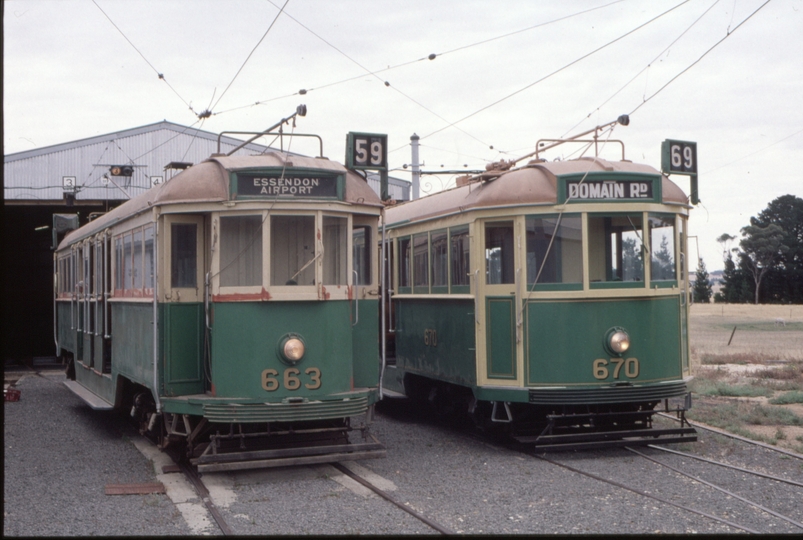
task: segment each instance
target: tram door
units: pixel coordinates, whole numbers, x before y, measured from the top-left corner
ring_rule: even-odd
[[[516,224],[514,220],[502,220],[498,221],[485,221],[484,226],[484,281],[481,288],[485,292],[480,297],[484,303],[484,312],[486,352],[485,373],[479,372],[480,378],[508,380],[516,380],[519,375],[517,368],[516,311],[518,305],[517,298],[517,282],[521,277],[521,271],[516,266]]]
[[[164,347],[164,389],[166,393],[178,395],[204,393],[203,348],[205,322],[204,301],[204,284],[203,271],[206,267],[204,253],[204,219],[200,216],[178,215],[166,216],[164,224],[164,243],[160,246],[168,262],[164,269],[164,297],[163,318],[160,323]]]

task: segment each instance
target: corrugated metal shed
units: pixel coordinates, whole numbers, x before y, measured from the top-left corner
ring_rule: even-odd
[[[88,201],[123,200],[130,198],[122,191],[133,197],[152,187],[151,177],[161,177],[166,180],[181,171],[164,168],[172,162],[199,163],[217,151],[218,134],[163,121],[157,123],[118,132],[8,155],[4,158],[4,200],[9,201],[62,201],[64,196],[64,177],[74,177],[76,188],[75,199]],[[389,181],[390,196],[398,200],[409,200],[410,183],[392,177]],[[131,177],[108,175],[110,165],[133,165],[135,171]],[[267,146],[252,143],[237,151],[236,155],[248,155],[265,151]],[[227,153],[243,142],[223,135],[220,152]],[[379,193],[379,179],[369,177],[369,183],[375,192]]]

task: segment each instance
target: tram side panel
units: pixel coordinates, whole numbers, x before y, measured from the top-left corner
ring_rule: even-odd
[[[380,375],[379,339],[380,335],[379,312],[379,301],[375,299],[359,299],[352,312],[355,319],[352,323],[353,383],[355,388],[373,388],[377,386]]]
[[[476,361],[474,304],[473,300],[444,299],[409,299],[395,298],[394,302],[396,306],[396,351],[398,368],[413,373],[464,386],[472,386],[476,384]]]

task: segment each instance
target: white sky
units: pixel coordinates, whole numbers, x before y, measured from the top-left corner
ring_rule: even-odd
[[[721,248],[715,239],[723,233],[736,234],[774,198],[787,194],[803,197],[800,168],[803,158],[803,0],[772,0],[735,31],[766,0],[549,0],[290,0],[268,34],[262,39],[285,0],[5,0],[4,5],[4,153],[9,154],[167,120],[212,131],[266,129],[304,102],[310,112],[298,122],[297,131],[322,135],[326,156],[342,162],[347,131],[388,133],[392,175],[409,180],[410,135],[420,135],[423,169],[484,169],[486,163],[531,153],[538,139],[569,136],[632,112],[630,127],[619,126],[612,136],[625,141],[626,158],[660,168],[660,143],[667,138],[698,142],[701,204],[692,211],[689,235],[698,237],[700,253],[710,271],[722,268]],[[675,6],[680,7],[588,57],[580,59]],[[654,97],[650,97],[727,35],[711,52]],[[429,177],[433,190],[453,183],[453,177]],[[545,156],[569,158],[575,147],[564,146]],[[299,141],[291,150],[314,154],[318,149]],[[618,160],[618,146],[608,145],[601,155]],[[211,107],[213,115],[201,123],[196,115]],[[672,177],[688,193],[688,177]]]

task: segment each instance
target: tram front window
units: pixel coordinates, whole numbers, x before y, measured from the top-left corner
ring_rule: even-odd
[[[588,223],[589,235],[589,269],[591,282],[644,282],[643,237],[643,222],[641,214],[632,215],[589,216]]]
[[[313,264],[316,255],[315,248],[315,216],[271,216],[271,285],[315,285],[315,264]]]
[[[347,277],[347,242],[348,220],[343,218],[323,216],[323,283],[327,285],[344,285],[348,284]]]
[[[528,217],[526,221],[527,239],[527,280],[529,284],[558,283],[582,283],[583,262],[582,247],[582,219],[579,215]]]
[[[247,216],[221,217],[221,286],[257,286],[262,284],[262,217],[257,215]]]
[[[675,239],[674,216],[650,216],[649,220],[651,261],[650,266],[652,281],[671,281],[676,279],[675,258]]]

